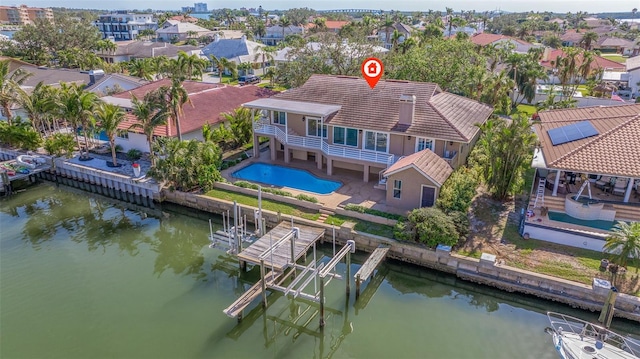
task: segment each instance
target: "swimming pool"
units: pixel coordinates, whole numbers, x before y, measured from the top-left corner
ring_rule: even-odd
[[[550,220],[578,225],[588,227],[609,231],[616,224],[612,221],[598,220],[583,220],[572,217],[565,213],[549,211],[548,216]]]
[[[328,194],[336,190],[342,186],[342,182],[321,179],[316,177],[307,171],[280,166],[260,163],[254,163],[233,173],[232,176],[242,179],[276,186],[287,187],[319,194]]]

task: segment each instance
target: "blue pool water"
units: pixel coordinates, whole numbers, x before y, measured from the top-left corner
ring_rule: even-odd
[[[339,182],[317,178],[307,171],[295,169],[274,165],[259,163],[254,163],[233,173],[232,176],[242,179],[282,187],[287,187],[319,194],[328,194],[338,189],[342,184]]]
[[[604,230],[610,230],[616,223],[612,221],[598,220],[583,220],[572,217],[565,213],[555,212],[549,211],[548,214],[549,219],[555,221],[567,223],[599,229]]]

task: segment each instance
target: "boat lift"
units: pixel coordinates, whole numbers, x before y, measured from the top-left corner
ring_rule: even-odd
[[[209,228],[210,232],[209,239],[211,243],[208,248],[220,247],[225,249],[228,254],[236,255],[241,252],[245,244],[248,245],[255,242],[256,238],[255,234],[248,231],[247,221],[247,217],[241,215],[241,209],[234,200],[233,211],[233,216],[229,211],[222,213],[223,225],[223,229],[214,232],[211,219],[209,219]],[[232,215],[234,223],[232,227],[231,223],[231,219]]]

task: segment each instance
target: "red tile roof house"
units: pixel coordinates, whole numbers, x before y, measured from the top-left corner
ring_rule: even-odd
[[[540,143],[534,154],[532,166],[536,169],[535,185],[529,204],[534,216],[526,219],[524,233],[529,233],[530,237],[600,251],[609,230],[602,228],[602,223],[612,225],[614,220],[635,221],[640,220],[640,110],[640,103],[621,106],[590,107],[544,111],[539,113],[540,121],[533,126]],[[550,214],[544,217],[535,209],[547,206]],[[579,201],[574,200],[580,194]]]
[[[275,92],[251,85],[240,87],[230,86],[192,81],[184,81],[183,86],[189,95],[192,104],[186,103],[183,107],[183,114],[180,119],[182,138],[186,140],[194,139],[203,140],[202,133],[202,128],[206,123],[219,125],[225,121],[222,113],[231,112],[246,102],[271,96]],[[147,140],[141,129],[130,129],[131,125],[137,123],[137,119],[130,111],[126,116],[126,120],[120,124],[119,129],[127,130],[127,134],[117,138],[115,143],[122,146],[125,151],[134,148],[145,152],[149,152]],[[171,86],[170,79],[163,79],[137,88],[131,91],[121,93],[111,96],[102,97],[103,101],[116,104],[126,109],[131,109],[132,94],[142,101],[144,95],[163,86]],[[167,137],[177,137],[177,132],[174,124],[169,121],[166,125],[158,126],[154,132],[154,136]]]
[[[558,79],[551,76],[556,65],[557,58],[566,56],[564,52],[560,49],[554,49],[546,47],[544,50],[540,64],[547,69],[548,74],[550,75],[550,82],[555,83],[559,83]],[[625,72],[625,65],[596,55],[591,65],[591,71],[599,71],[601,70]],[[582,65],[582,55],[580,55],[576,65],[578,66]]]
[[[261,99],[245,103],[244,107],[263,112],[263,119],[254,129],[254,145],[260,135],[270,137],[271,161],[283,156],[285,164],[295,160],[314,161],[318,169],[324,169],[330,177],[337,169],[356,171],[367,185],[372,178],[374,187],[386,191],[386,206],[407,210],[434,205],[441,187],[453,170],[464,163],[480,132],[477,124],[485,123],[492,113],[492,108],[478,102],[442,91],[436,84],[393,80],[380,81],[373,90],[362,78],[340,76],[314,75],[303,85],[267,99]]]

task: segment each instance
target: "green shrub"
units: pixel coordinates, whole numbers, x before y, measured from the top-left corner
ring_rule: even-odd
[[[45,150],[51,155],[59,157],[62,156],[71,157],[76,144],[73,135],[68,133],[56,133],[46,139],[44,145]]]
[[[139,160],[142,156],[142,152],[138,149],[133,149],[133,148],[128,151],[127,150],[126,156],[128,160],[134,161]]]
[[[29,122],[23,120],[18,116],[13,121],[12,125],[10,125],[4,121],[0,121],[0,143],[3,143],[11,147],[20,148],[26,150],[37,150],[41,143],[41,139],[38,133],[33,128]]]
[[[249,158],[249,157],[244,151],[241,155],[241,160],[245,160]]]
[[[458,241],[460,236],[457,230],[453,219],[439,209],[435,208],[419,208],[410,212],[406,222],[398,222],[395,228],[394,234],[398,239],[418,242],[425,244],[430,247],[434,247],[439,244],[450,245],[455,245]]]
[[[344,208],[346,210],[353,211],[361,213],[373,215],[389,219],[401,221],[407,219],[401,215],[393,214],[374,209],[354,204],[347,204]]]
[[[315,197],[308,195],[304,194],[300,194],[295,197],[295,198],[299,200],[305,201],[313,203],[318,203],[318,199]]]
[[[249,188],[257,190],[259,186],[255,184],[245,181],[237,181],[233,183],[236,186],[244,188]]]
[[[293,196],[292,193],[282,190],[278,189],[268,188],[263,188],[264,193],[265,192],[274,194],[282,196],[291,197]]]
[[[291,193],[283,190],[272,188],[267,188],[263,187],[262,190],[264,192],[282,196],[291,197],[293,197]],[[245,181],[237,181],[233,183],[235,186],[257,190],[259,189],[259,185],[255,184]]]
[[[475,195],[479,177],[476,171],[463,167],[462,167],[455,171],[454,171],[441,188],[438,197],[437,206],[446,213],[458,211],[461,212],[467,212]]]

